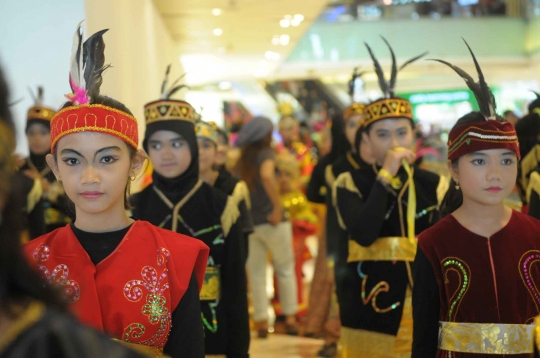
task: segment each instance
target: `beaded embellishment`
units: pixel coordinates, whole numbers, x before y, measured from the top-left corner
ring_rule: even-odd
[[[453,294],[450,299],[450,307],[448,313],[448,321],[454,321],[461,302],[463,299],[470,285],[471,277],[471,270],[467,264],[458,258],[454,257],[448,257],[443,259],[441,263],[445,284],[449,285],[450,281],[448,274],[452,272],[456,273],[459,279],[458,289]]]
[[[50,248],[43,244],[35,249],[33,256],[38,265],[37,268],[45,279],[52,285],[61,287],[64,296],[68,299],[70,303],[74,303],[79,300],[81,293],[79,284],[74,280],[68,279],[69,274],[69,270],[68,266],[64,264],[60,264],[55,267],[51,273],[44,264],[50,258]]]
[[[124,287],[124,295],[129,302],[139,302],[143,296],[143,291],[147,291],[146,300],[142,307],[141,313],[148,318],[148,322],[152,325],[160,324],[157,331],[152,337],[141,341],[146,332],[146,328],[144,324],[140,323],[132,323],[124,329],[122,338],[127,342],[148,345],[163,348],[167,340],[170,330],[172,322],[171,313],[167,306],[167,300],[163,295],[165,290],[169,289],[168,276],[168,270],[165,266],[170,256],[170,252],[164,248],[158,248],[157,265],[159,268],[164,267],[160,274],[153,266],[144,266],[141,273],[142,280],[132,280],[127,282]]]
[[[401,305],[401,303],[397,302],[386,308],[378,308],[376,300],[378,295],[383,292],[389,292],[390,286],[386,281],[382,281],[376,284],[369,293],[366,297],[366,287],[368,276],[362,272],[361,268],[362,262],[359,262],[357,270],[359,275],[362,279],[362,288],[361,295],[364,306],[371,302],[372,307],[375,312],[382,314],[389,312],[395,309]]]
[[[523,254],[519,262],[519,269],[522,280],[532,297],[536,307],[540,312],[540,293],[536,284],[531,274],[531,269],[534,264],[540,261],[540,250],[531,250]]]

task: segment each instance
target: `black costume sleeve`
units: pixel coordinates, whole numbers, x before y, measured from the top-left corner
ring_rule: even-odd
[[[538,193],[534,190],[531,191],[530,202],[529,215],[537,219],[540,219],[540,197]]]
[[[325,198],[324,194],[321,194],[321,190],[325,185],[325,179],[326,161],[320,160],[314,168],[306,190],[306,195],[309,202],[324,204],[325,202]]]
[[[204,332],[201,322],[201,308],[199,298],[199,292],[197,280],[193,273],[188,288],[172,315],[172,326],[168,341],[164,348],[164,353],[174,358],[204,358],[205,354]]]
[[[361,245],[366,247],[371,245],[379,237],[385,218],[385,211],[387,207],[389,192],[385,189],[384,185],[376,179],[373,187],[367,198],[362,198],[356,193],[351,193],[348,189],[337,187],[337,203],[340,215],[352,239],[353,239]]]
[[[247,296],[247,281],[244,258],[246,254],[244,252],[245,248],[240,237],[240,231],[237,224],[233,224],[225,240],[225,255],[221,272],[222,276],[222,298],[225,302],[228,326],[226,327],[228,339],[227,348],[227,358],[242,358],[249,357],[248,351],[250,343],[249,320]]]
[[[418,248],[413,268],[413,280],[414,280],[412,305],[413,311],[413,337],[412,358],[436,357],[438,342],[440,301],[439,303],[439,288],[435,276],[433,266],[419,247]]]
[[[243,233],[248,235],[254,232],[254,224],[252,219],[251,212],[248,208],[245,200],[241,200],[238,206],[240,212],[240,216],[238,220],[238,223]]]

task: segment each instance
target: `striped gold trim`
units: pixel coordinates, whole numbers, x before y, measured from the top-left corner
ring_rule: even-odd
[[[410,241],[407,237],[383,237],[377,239],[373,244],[368,247],[363,247],[353,240],[349,240],[349,251],[348,262],[369,261],[402,261],[413,262],[416,254],[417,246],[417,240]]]
[[[446,322],[441,321],[439,325],[439,349],[452,352],[456,352],[482,354],[503,354],[507,355],[516,354],[526,354],[533,353],[534,325],[514,324],[476,323]]]

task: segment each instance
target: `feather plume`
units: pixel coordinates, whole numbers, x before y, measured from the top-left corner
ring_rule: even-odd
[[[395,96],[394,95],[394,91],[397,79],[397,71],[398,73],[395,54],[392,48],[386,39],[382,36],[381,37],[387,46],[391,54],[392,65],[391,70],[391,74],[390,79],[388,83],[388,95],[391,97]]]
[[[540,94],[537,92],[533,90],[530,90],[530,93],[531,91],[534,95],[535,93],[536,98],[539,99],[540,99]]]
[[[184,88],[190,88],[186,85],[184,84],[177,85],[186,75],[187,74],[183,74],[178,78],[176,79],[170,87],[171,88],[167,88],[168,80],[170,72],[171,65],[168,65],[165,75],[164,82],[163,80],[161,91],[161,99],[168,99],[174,94],[180,90]]]
[[[82,25],[84,20],[78,24],[73,40],[72,50],[70,64],[70,83],[73,93],[75,93],[76,88],[85,88],[83,73],[83,56]]]
[[[359,67],[355,67],[353,71],[352,76],[348,84],[349,90],[349,94],[351,97],[351,99],[354,103],[355,89],[355,83],[357,78],[361,78],[362,75],[366,73],[366,71],[359,71]]]
[[[166,98],[166,91],[168,80],[169,75],[171,67],[171,65],[170,63],[167,67],[164,80],[162,84],[161,91],[161,98],[164,99]]]
[[[28,87],[28,91],[34,103],[34,105],[37,101],[37,99],[31,87]]]
[[[406,67],[410,64],[427,55],[428,53],[429,52],[425,52],[407,61],[403,64],[400,66],[399,71],[403,70]]]
[[[102,75],[105,70],[111,66],[109,65],[105,65],[105,56],[104,52],[105,48],[105,44],[103,40],[103,34],[109,30],[105,29],[95,33],[86,40],[83,46],[84,73],[84,77],[86,84],[86,95],[91,99],[99,95],[100,90],[103,80]]]
[[[373,61],[375,71],[378,78],[379,85],[385,97],[389,97],[388,85],[384,76],[384,73],[378,61],[369,45],[366,42],[365,45],[366,46],[371,57]]]
[[[496,115],[496,103],[489,87],[486,82],[480,67],[472,50],[464,39],[472,57],[479,77],[479,82],[477,82],[467,73],[459,67],[445,61],[437,59],[432,59],[432,61],[436,61],[446,65],[452,69],[461,77],[465,80],[465,82],[474,95],[478,104],[481,114],[487,119],[494,119]]]
[[[28,90],[33,101],[35,106],[39,106],[43,104],[44,94],[44,90],[42,86],[38,86],[37,88],[37,92],[35,95],[34,93],[31,88],[32,87],[28,87]]]

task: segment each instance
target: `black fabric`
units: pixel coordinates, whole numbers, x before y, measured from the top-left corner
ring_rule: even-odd
[[[215,310],[219,329],[214,333],[205,327],[205,346],[206,354],[225,355],[229,357],[247,357],[250,342],[246,274],[244,265],[246,255],[239,229],[235,223],[227,236],[223,238],[223,232],[221,228],[221,218],[227,202],[227,195],[219,190],[203,182],[201,187],[195,192],[179,211],[179,216],[183,219],[178,224],[177,232],[199,239],[209,246],[210,250],[209,266],[220,266],[222,285],[221,298]],[[148,221],[153,224],[170,230],[172,226],[171,215],[172,211],[157,194],[153,187],[149,186],[141,192],[136,194],[132,197],[133,211],[133,218]],[[201,311],[208,322],[212,323],[212,313],[208,302],[201,302]]]
[[[238,220],[238,224],[241,230],[241,237],[243,242],[245,255],[245,261],[247,261],[247,254],[249,251],[249,236],[254,230],[254,225],[250,210],[248,209],[246,201],[242,200],[238,205],[240,216]],[[224,167],[221,167],[217,178],[214,184],[214,187],[228,195],[232,195],[237,185],[240,181],[229,173]]]
[[[13,177],[10,195],[12,195],[17,204],[16,205],[20,213],[21,219],[20,219],[24,226],[23,227],[28,230],[28,232],[30,239],[34,239],[46,233],[46,230],[44,218],[44,209],[40,202],[36,203],[32,211],[28,212],[28,196],[34,185],[34,180],[27,176],[21,171],[17,171]]]
[[[532,189],[531,193],[529,205],[529,211],[528,215],[529,215],[537,219],[540,219],[540,197],[539,193]]]
[[[84,250],[87,252],[94,265],[96,265],[111,254],[121,242],[128,232],[132,225],[130,225],[120,230],[110,232],[96,233],[83,231],[77,228],[73,222],[70,225],[73,232],[79,241]]]
[[[166,344],[164,348],[164,353],[174,358],[201,358],[205,356],[205,352],[204,333],[201,325],[193,323],[200,322],[201,312],[201,307],[199,299],[199,294],[198,283],[195,274],[192,274],[188,288],[172,315],[172,327]]]
[[[18,335],[15,340],[0,352],[0,358],[24,358],[28,357],[37,358],[102,358],[106,357],[125,358],[141,358],[145,356],[125,347],[120,343],[114,341],[105,335],[83,326],[68,314],[47,309],[41,319]],[[205,354],[196,356],[202,358]]]
[[[423,252],[420,247],[418,247],[413,270],[413,278],[414,282],[413,291],[413,337],[412,358],[435,357],[437,353],[439,324],[440,304],[438,283],[437,283],[433,267]]]
[[[164,193],[174,204],[187,194],[197,183],[199,176],[199,171],[198,146],[194,126],[191,122],[176,120],[169,121],[158,121],[147,126],[143,143],[144,148],[148,153],[148,140],[154,133],[160,130],[165,130],[172,131],[179,134],[188,144],[191,155],[191,162],[187,170],[178,177],[170,179],[165,178],[160,175],[154,170],[152,176],[154,185]]]
[[[32,234],[32,238],[35,238],[47,233],[51,232],[58,228],[63,227],[67,224],[67,221],[56,221],[50,218],[51,217],[55,217],[51,213],[57,212],[68,219],[74,219],[74,213],[69,207],[69,200],[67,195],[60,195],[55,203],[43,198],[39,201],[28,215],[29,225],[29,230]],[[20,170],[21,173],[32,168],[30,163],[40,172],[46,168],[47,164],[43,164],[43,161],[46,155],[31,155],[26,159],[26,163]],[[51,185],[56,182],[56,178],[53,172],[49,171],[44,177]],[[34,163],[32,158],[37,161]],[[45,218],[49,217],[49,221]]]
[[[307,187],[306,194],[308,201],[315,203],[324,204],[326,201],[326,194],[328,193],[328,189],[325,177],[326,171],[326,167],[331,164],[331,158],[327,156],[322,157],[314,167],[309,183]]]
[[[340,272],[342,277],[337,277],[338,273],[336,268],[336,282],[340,282],[337,292],[340,306],[341,320],[343,326],[358,329],[362,329],[394,335],[398,332],[401,319],[406,290],[409,283],[407,263],[400,261],[396,262],[380,261],[348,262],[343,269],[349,272]],[[398,193],[390,193],[376,178],[378,167],[367,166],[361,169],[351,172],[352,180],[362,196],[343,188],[336,188],[338,208],[350,238],[363,246],[370,246],[378,237],[407,236],[406,204],[407,192],[406,187],[401,194],[402,201],[401,216],[399,211]],[[432,173],[415,168],[414,177],[416,188],[417,213],[437,205],[436,189],[440,178]],[[383,281],[389,285],[389,291],[377,297],[377,307],[386,308],[397,302],[402,303],[390,312],[382,314],[375,311],[370,303],[362,305],[362,286],[364,278],[366,295],[379,283]],[[418,216],[415,225],[415,231],[417,235],[438,221],[438,211],[434,210]],[[398,174],[404,184],[407,179],[406,174],[402,168]],[[337,262],[344,262],[348,259],[342,256]],[[347,245],[344,241],[341,245]]]

